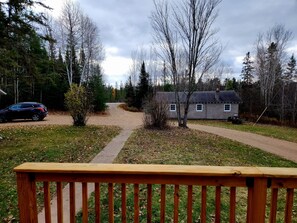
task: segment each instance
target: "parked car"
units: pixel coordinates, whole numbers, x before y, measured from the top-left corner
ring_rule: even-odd
[[[236,114],[233,116],[228,117],[227,121],[232,122],[232,124],[242,124],[243,123],[242,119],[239,118],[237,114]]]
[[[34,121],[40,121],[44,119],[47,115],[48,113],[46,106],[40,103],[34,102],[22,102],[15,104],[11,105],[4,109],[0,110],[0,122],[5,122],[10,121],[16,119],[31,119]]]

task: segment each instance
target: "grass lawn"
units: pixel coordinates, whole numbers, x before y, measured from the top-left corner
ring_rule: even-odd
[[[125,146],[115,161],[117,163],[152,164],[169,164],[231,166],[259,166],[282,167],[297,167],[296,163],[286,160],[252,147],[217,136],[194,130],[173,128],[174,129],[162,131],[141,129],[137,131],[130,137]],[[237,204],[236,208],[237,214],[237,222],[245,222],[247,189],[243,188],[237,188]],[[229,188],[222,188],[222,222],[229,222]],[[153,211],[154,210],[153,222],[158,222],[160,214],[160,185],[154,185]],[[168,185],[166,198],[167,202],[166,209],[166,222],[171,222],[172,218],[173,196],[174,187]],[[207,222],[213,222],[214,210],[214,194],[215,188],[208,186],[208,193]],[[194,187],[194,203],[193,222],[198,222],[200,207],[200,199],[201,187]],[[187,190],[186,186],[181,186],[180,196],[181,202],[180,220],[186,220],[186,204]],[[146,190],[145,185],[141,185],[140,193],[141,222],[145,222],[146,215],[145,202]],[[130,188],[127,200],[128,206],[127,210],[131,211],[128,215],[128,222],[133,221],[133,188]],[[120,201],[115,200],[116,222],[120,219]],[[283,198],[279,199],[279,209],[281,213],[284,209],[283,191],[279,194]],[[120,197],[120,188],[114,192],[116,198]],[[103,197],[102,204],[107,206],[107,198]],[[297,221],[295,210],[294,215],[293,222]],[[278,222],[282,222],[283,216],[280,215]],[[296,210],[296,205],[293,209]],[[103,191],[107,189],[102,188]]]
[[[28,127],[22,127],[0,128],[0,186],[0,222],[10,222],[9,219],[18,218],[16,185],[15,174],[12,169],[23,162],[87,162],[91,161],[93,157],[103,149],[108,142],[120,132],[120,128],[116,127],[101,127],[89,126],[83,127],[61,126],[32,126]]]
[[[253,127],[253,123],[251,123],[245,122],[244,124],[240,125],[235,125],[230,122],[225,121],[203,120],[190,120],[189,123],[192,124],[197,124],[213,126],[227,128],[236,130],[249,132],[271,137],[288,141],[297,143],[297,128],[286,127],[284,126],[266,125],[258,124],[254,126]]]

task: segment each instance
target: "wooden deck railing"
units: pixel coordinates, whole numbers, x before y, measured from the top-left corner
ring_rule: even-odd
[[[55,182],[57,199],[57,222],[63,222],[62,186],[65,182],[70,184],[69,201],[69,207],[70,222],[75,222],[75,182],[82,182],[82,222],[88,222],[87,184],[95,184],[95,203],[94,208],[96,222],[100,222],[100,214],[102,214],[102,208],[108,209],[108,222],[114,222],[114,185],[119,184],[121,189],[119,193],[121,202],[121,222],[127,222],[127,195],[126,191],[127,185],[133,184],[133,210],[134,222],[139,222],[140,208],[140,187],[145,186],[146,208],[146,222],[168,222],[165,217],[166,207],[168,200],[166,188],[173,184],[173,208],[172,213],[166,213],[166,215],[170,215],[174,223],[183,220],[190,222],[198,222],[198,219],[193,219],[193,214],[199,210],[200,222],[221,222],[222,207],[222,188],[229,188],[228,210],[229,222],[236,222],[237,196],[237,191],[239,187],[247,188],[246,203],[247,208],[245,217],[239,222],[258,223],[270,222],[274,223],[279,212],[277,204],[279,197],[278,193],[280,188],[286,188],[286,195],[284,200],[285,206],[283,216],[286,223],[292,222],[294,190],[297,186],[297,169],[291,168],[238,167],[191,166],[159,165],[97,164],[74,164],[52,163],[24,163],[14,169],[17,175],[17,182],[20,219],[21,223],[37,222],[38,209],[36,200],[36,182],[43,182],[45,215],[45,222],[51,222],[50,193],[49,182]],[[155,184],[160,185],[158,205],[159,220],[151,220],[154,213],[153,204],[156,200],[151,199],[155,192],[152,188]],[[186,197],[186,219],[181,219],[180,214],[181,206],[179,190],[181,186],[187,188]],[[214,210],[212,214],[212,220],[207,220],[208,212],[208,195],[207,190],[209,186],[214,187]],[[107,191],[108,207],[100,205],[100,196],[104,196],[99,185],[106,182],[108,187]],[[194,207],[193,200],[197,201],[197,193],[193,193],[194,187],[202,188],[199,197],[199,208]]]

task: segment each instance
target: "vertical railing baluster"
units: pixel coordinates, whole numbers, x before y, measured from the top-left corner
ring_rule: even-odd
[[[82,205],[83,219],[83,223],[87,223],[88,221],[88,188],[87,183],[83,182],[85,183],[82,183]]]
[[[139,184],[134,184],[134,223],[138,223],[139,221]]]
[[[235,223],[236,221],[235,213],[236,205],[236,187],[231,187],[230,190],[230,215],[229,213],[230,217],[230,223]]]
[[[162,184],[161,187],[161,204],[160,217],[160,221],[161,223],[165,223],[165,214],[166,198],[166,185]]]
[[[188,187],[188,194],[187,198],[188,196],[187,205],[187,223],[192,223],[192,217],[193,201],[193,187],[194,186],[190,185]]]
[[[123,183],[121,185],[121,201],[122,217],[122,223],[126,223],[127,220],[126,215],[126,209],[127,205],[126,198],[126,185],[127,184]]]
[[[287,191],[286,197],[286,201],[285,218],[285,222],[288,223],[292,223],[293,206],[294,189],[288,188]]]
[[[147,223],[152,223],[152,186],[153,185],[149,184],[147,186]]]
[[[45,182],[43,183],[44,191],[44,202],[45,218],[45,223],[51,223],[51,214],[50,199],[51,201],[50,195],[50,191],[49,182]]]
[[[113,183],[108,183],[108,198],[109,214],[109,223],[114,223],[114,196],[113,187]]]
[[[179,185],[175,185],[174,194],[174,223],[178,223],[179,206]]]
[[[220,223],[221,221],[221,186],[217,186],[216,188],[215,201],[215,223]]]
[[[207,203],[206,205],[207,195],[207,188],[206,186],[202,186],[201,199],[201,223],[206,223],[206,207]]]
[[[252,201],[253,193],[253,189],[252,187],[248,187],[248,191],[247,204],[246,222],[249,223],[253,223],[252,220]]]
[[[95,183],[95,213],[96,211],[95,216],[96,214],[95,221],[96,223],[100,223],[101,212],[100,207],[100,183]]]
[[[271,192],[271,197],[270,212],[270,221],[268,222],[272,223],[276,223],[277,206],[277,205],[278,189],[279,188],[273,188]]]
[[[76,201],[75,196],[75,182],[70,182],[69,187],[70,191],[69,192],[70,200],[69,198],[70,214],[70,223],[75,223],[76,219],[76,212],[75,207],[76,209],[75,199]]]
[[[62,184],[61,182],[57,182],[56,184],[57,190],[57,213],[58,223],[62,223],[63,221],[63,199]]]

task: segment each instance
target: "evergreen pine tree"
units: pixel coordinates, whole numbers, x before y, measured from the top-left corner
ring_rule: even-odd
[[[136,104],[135,104],[138,109],[141,109],[144,101],[149,95],[151,91],[151,89],[149,81],[149,75],[146,71],[145,67],[145,63],[143,61],[141,68],[141,70],[139,78],[139,82],[137,86],[136,95]]]
[[[94,111],[104,111],[106,108],[107,94],[106,96],[105,88],[102,75],[102,71],[100,65],[96,65],[93,70],[93,73],[90,79],[90,81],[88,85],[90,92],[91,92],[92,104],[94,108]]]
[[[131,76],[129,76],[128,80],[125,86],[126,95],[125,100],[126,98],[126,102],[128,106],[129,107],[135,107],[135,94],[134,89],[132,83]]]
[[[284,74],[284,77],[282,77],[286,80],[291,80],[294,76],[295,74],[296,76],[296,60],[294,56],[294,54],[291,55],[293,56],[291,56],[286,68],[286,70]]]
[[[253,61],[252,61],[250,56],[250,52],[248,52],[244,58],[243,61],[243,66],[241,74],[243,82],[247,85],[251,85],[253,81],[253,73],[254,69],[253,65]]]

